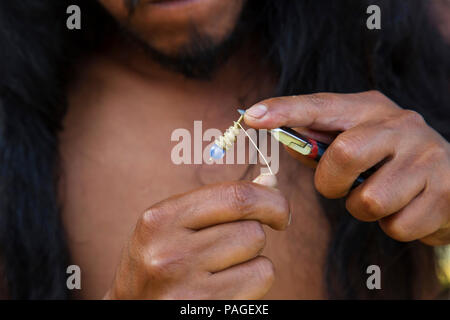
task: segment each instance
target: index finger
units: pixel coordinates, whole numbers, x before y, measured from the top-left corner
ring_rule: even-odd
[[[351,94],[319,93],[315,94],[272,98],[262,101],[246,111],[244,117],[246,124],[254,128],[260,128],[271,129],[283,126],[294,127],[307,127],[311,129],[325,131],[345,131],[369,120],[375,119],[381,116],[387,116],[398,108],[391,108],[396,105],[382,94],[376,91],[369,91],[363,93]]]
[[[186,228],[196,230],[215,225],[240,220],[256,220],[269,226],[274,229],[281,230],[287,227],[289,219],[289,206],[286,198],[276,189],[245,181],[218,184],[211,186],[206,186],[184,194],[170,198],[158,204],[154,209],[166,212],[170,210],[176,215],[175,219],[176,223]]]

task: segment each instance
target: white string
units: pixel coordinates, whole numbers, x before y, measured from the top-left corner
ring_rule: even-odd
[[[268,162],[265,157],[256,144],[251,137],[247,132],[241,125],[238,121],[237,123],[239,126],[247,136],[253,145],[259,153],[263,159],[271,175],[274,175],[268,163]]]

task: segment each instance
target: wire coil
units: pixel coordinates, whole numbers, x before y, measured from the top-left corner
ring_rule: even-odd
[[[231,126],[225,131],[224,135],[220,136],[219,138],[215,140],[215,144],[221,148],[227,150],[232,147],[234,143],[236,140],[236,138],[240,131],[239,127],[239,123],[235,121],[233,126]]]

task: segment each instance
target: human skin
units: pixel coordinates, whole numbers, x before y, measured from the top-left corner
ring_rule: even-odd
[[[264,187],[252,182],[230,182],[201,188],[187,193],[170,198],[153,206],[145,212],[138,222],[134,233],[125,250],[116,275],[115,283],[106,298],[186,299],[255,299],[263,297],[269,290],[274,280],[274,269],[271,261],[260,254],[265,244],[265,234],[261,224],[265,224],[277,230],[284,230],[289,222],[289,206],[285,197],[275,188]]]
[[[198,269],[180,273],[193,278],[179,280],[174,292],[161,294],[144,291],[129,296],[122,287],[130,283],[123,275],[136,280],[135,269],[130,269],[125,249],[137,235],[137,223],[153,205],[178,194],[189,193],[184,197],[197,207],[201,201],[194,191],[199,188],[208,188],[226,181],[237,181],[243,177],[249,165],[175,165],[171,160],[171,151],[176,143],[170,141],[171,132],[182,127],[192,131],[193,121],[202,119],[203,130],[210,128],[226,129],[237,117],[236,106],[241,104],[250,105],[258,101],[258,97],[267,96],[271,83],[261,89],[261,74],[255,73],[255,78],[242,77],[242,73],[248,65],[248,58],[240,54],[219,70],[217,76],[209,82],[188,79],[154,65],[144,74],[141,69],[137,72],[134,64],[127,66],[114,49],[114,57],[103,54],[92,61],[84,63],[70,90],[69,109],[64,125],[65,131],[60,135],[62,160],[60,196],[63,208],[62,212],[73,262],[82,268],[82,290],[76,292],[80,298],[103,298],[106,292],[119,292],[123,295],[107,295],[108,298],[204,298],[217,298],[222,286],[212,287],[206,292],[192,290],[195,286],[185,285],[187,279],[192,285],[195,275],[206,274],[200,264],[176,263],[180,267],[190,264]],[[277,175],[278,187],[288,199],[292,217],[291,225],[283,231],[273,229],[260,222],[265,232],[265,245],[261,254],[271,260],[275,274],[272,286],[264,298],[282,299],[295,298],[325,298],[323,269],[328,239],[328,222],[321,210],[313,185],[313,171],[305,167],[296,167],[296,161],[283,152],[280,156],[280,171]],[[189,250],[191,232],[185,233],[185,228],[168,223],[156,242],[156,234],[149,239],[147,249],[164,246],[166,255],[175,255],[180,252],[193,252],[185,257],[192,261],[200,260],[200,251]],[[267,288],[262,280],[260,291],[252,293],[245,288],[228,297],[261,297]],[[236,235],[215,228],[218,236],[222,235],[232,245],[243,232],[236,226]],[[261,237],[257,225],[251,225],[257,232],[248,232],[247,244],[251,247],[252,237]],[[135,52],[130,60],[130,50],[127,46],[126,61],[143,62]],[[210,205],[212,213],[227,200],[222,197]],[[292,183],[289,168],[293,168],[301,178]],[[245,179],[250,181],[260,173],[256,166]],[[241,283],[246,283],[247,273],[241,273]],[[184,210],[175,210],[170,216],[182,214]],[[211,252],[219,252],[211,241]],[[248,94],[243,102],[240,98],[243,93]],[[159,270],[174,270],[170,266]],[[139,264],[146,271],[146,264]],[[253,272],[258,275],[258,266]],[[166,278],[161,274],[161,282]]]
[[[420,240],[428,245],[444,245],[450,243],[450,146],[446,140],[426,124],[422,116],[414,111],[402,109],[378,91],[371,91],[357,94],[338,94],[326,93],[310,95],[273,98],[261,102],[249,109],[244,118],[245,122],[252,127],[269,129],[281,126],[302,127],[319,131],[336,131],[341,132],[330,145],[318,165],[315,174],[315,187],[325,197],[333,199],[346,197],[346,209],[357,219],[368,222],[379,221],[380,227],[391,237],[400,241]],[[357,188],[350,190],[356,178],[362,173],[382,162],[376,172]]]
[[[247,52],[236,53],[210,82],[188,79],[162,68],[131,46],[124,48],[117,45],[85,62],[70,89],[69,109],[61,139],[62,166],[61,193],[64,220],[74,261],[82,267],[84,288],[79,296],[85,298],[130,299],[210,298],[324,298],[323,268],[328,236],[328,226],[314,193],[312,169],[302,167],[296,170],[298,185],[293,184],[285,177],[294,173],[280,172],[278,188],[287,194],[288,201],[272,186],[263,186],[249,182],[208,183],[212,175],[215,180],[237,180],[243,171],[240,166],[227,171],[221,166],[176,166],[170,163],[170,133],[177,128],[188,128],[201,116],[204,127],[225,128],[236,118],[230,111],[237,105],[252,105],[271,93],[270,69],[249,65]],[[373,160],[395,155],[385,166],[390,171],[380,169],[368,183],[354,190],[347,199],[348,210],[360,220],[380,220],[381,227],[393,238],[406,241],[419,238],[430,244],[448,243],[449,181],[448,143],[422,121],[417,114],[403,110],[381,94],[372,92],[350,95],[324,95],[277,98],[263,101],[270,111],[259,121],[246,115],[246,124],[259,128],[286,125],[324,131],[343,131],[319,164],[314,176],[316,189],[329,198],[344,197],[358,174],[374,164]],[[168,55],[174,55],[190,41],[188,29],[193,21],[197,28],[220,43],[232,30],[244,1],[201,0],[166,7],[149,5],[137,8],[135,20],[126,21],[126,9],[121,0],[100,0],[110,13],[152,47]],[[293,159],[283,159],[279,166],[288,168]],[[289,215],[293,215],[291,225],[286,229]],[[348,108],[362,105],[357,112]],[[339,142],[347,137],[353,143]],[[244,102],[240,99],[244,91],[247,95]],[[412,199],[423,190],[417,201]],[[419,140],[421,148],[419,153],[416,148]],[[353,120],[354,114],[364,118]],[[220,23],[212,23],[219,16]],[[251,77],[243,77],[248,70]]]
[[[244,4],[247,0],[231,0],[227,1],[217,0],[189,0],[175,1],[171,0],[155,1],[140,1],[130,18],[129,12],[123,0],[99,0],[102,5],[121,23],[126,25],[128,29],[143,41],[158,51],[170,56],[178,53],[181,48],[189,44],[192,28],[193,26],[203,35],[208,36],[215,44],[219,44],[232,32]]]

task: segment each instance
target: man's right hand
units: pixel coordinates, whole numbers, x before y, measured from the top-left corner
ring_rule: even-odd
[[[265,245],[265,234],[261,224],[269,225],[272,229],[281,230],[286,228],[289,222],[289,206],[285,197],[276,189],[249,182],[240,181],[209,186],[169,198],[149,208],[139,219],[133,234],[124,250],[112,287],[106,295],[105,299],[257,299],[264,296],[270,288],[274,280],[274,268],[270,260],[260,254]]]

